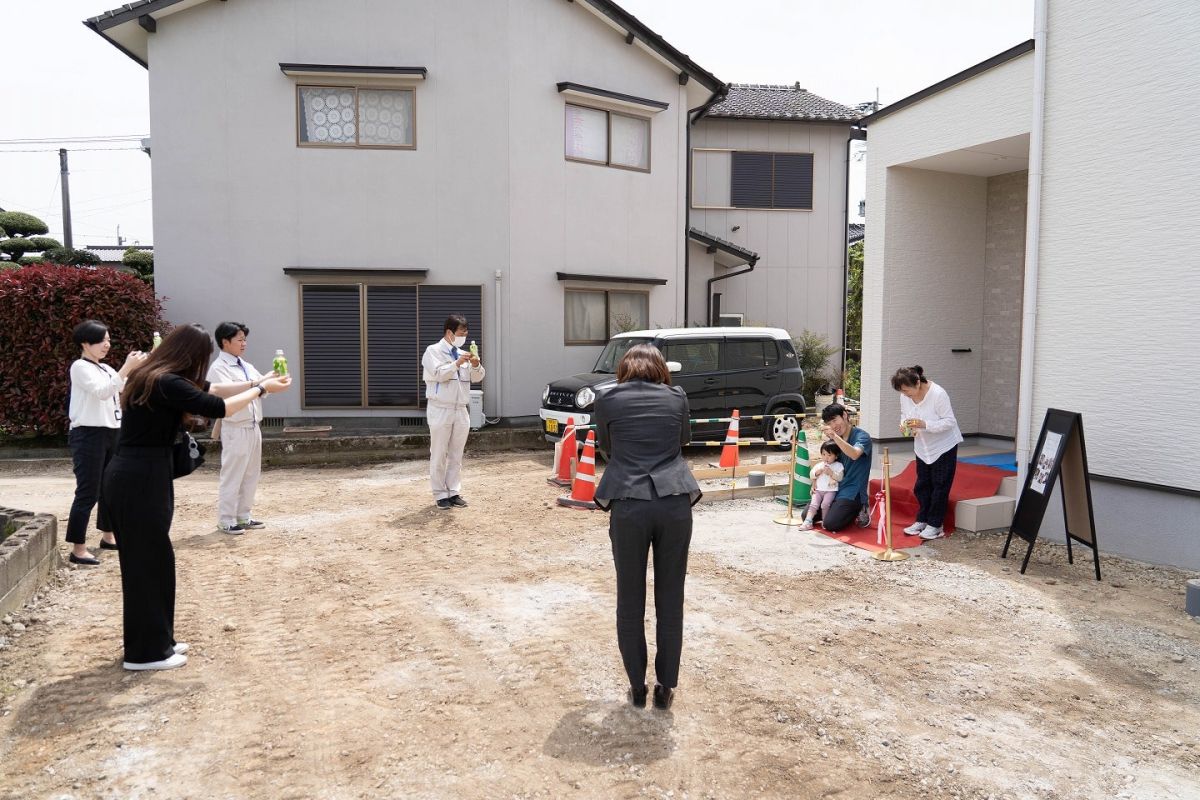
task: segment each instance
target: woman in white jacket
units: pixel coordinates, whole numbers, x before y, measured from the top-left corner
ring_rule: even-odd
[[[914,524],[905,529],[905,533],[920,535],[922,539],[932,540],[944,536],[943,524],[957,463],[957,447],[963,440],[947,392],[941,387],[925,378],[923,369],[920,365],[897,370],[891,379],[892,387],[902,395],[900,428],[903,435],[915,437],[914,446],[917,476],[914,489],[919,508]]]
[[[88,524],[92,510],[98,503],[97,526],[102,533],[101,549],[117,549],[106,501],[101,492],[101,482],[104,470],[114,453],[120,424],[120,394],[130,372],[147,357],[137,350],[130,353],[119,372],[102,363],[112,346],[107,326],[95,320],[87,320],[74,327],[73,340],[81,349],[81,356],[70,368],[71,389],[69,409],[70,427],[68,438],[76,480],[76,490],[68,521],[66,539],[72,546],[69,562],[83,565],[96,565],[100,563],[85,547]]]

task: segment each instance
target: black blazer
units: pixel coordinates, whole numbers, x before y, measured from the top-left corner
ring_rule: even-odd
[[[690,441],[689,408],[685,392],[677,386],[633,380],[606,389],[597,395],[594,414],[599,446],[608,454],[608,462],[595,493],[596,505],[607,510],[610,501],[617,499],[637,499],[646,500],[680,494],[690,494],[693,505],[702,496],[699,487],[682,455],[681,447]]]

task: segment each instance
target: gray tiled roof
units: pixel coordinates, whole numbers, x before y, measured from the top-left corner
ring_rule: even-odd
[[[814,94],[796,85],[742,84],[731,84],[726,99],[712,108],[707,116],[723,118],[766,119],[782,119],[816,121],[839,121],[852,122],[857,120],[863,115],[857,110]]]
[[[865,223],[850,223],[848,226],[848,242],[850,245],[865,239]]]

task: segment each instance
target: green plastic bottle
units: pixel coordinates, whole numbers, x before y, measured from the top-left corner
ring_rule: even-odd
[[[475,341],[471,340],[469,347],[470,352],[473,357],[478,359],[478,347]]]
[[[288,374],[287,360],[282,349],[277,349],[273,361],[273,369],[277,376],[282,377]]]
[[[162,341],[162,337],[158,331],[154,331],[152,337],[152,350],[157,349],[161,345]]]

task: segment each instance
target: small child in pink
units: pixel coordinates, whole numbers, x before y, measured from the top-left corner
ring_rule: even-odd
[[[813,494],[811,502],[806,510],[804,521],[800,527],[801,530],[811,530],[818,509],[822,510],[822,518],[828,513],[837,493],[839,484],[844,474],[843,465],[839,462],[840,448],[832,441],[825,441],[821,446],[820,452],[821,460],[810,472],[810,477],[813,481]]]

